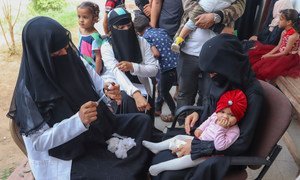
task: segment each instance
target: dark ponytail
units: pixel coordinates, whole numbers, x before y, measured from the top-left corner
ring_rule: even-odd
[[[300,15],[297,10],[293,9],[283,9],[285,10],[281,10],[280,12],[282,15],[282,17],[283,15],[288,22],[289,20],[292,21],[293,25],[292,25],[295,30],[299,33],[300,31]]]

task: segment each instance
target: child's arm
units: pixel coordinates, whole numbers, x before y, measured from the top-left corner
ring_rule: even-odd
[[[108,15],[105,11],[103,19],[103,29],[105,34],[108,34],[109,33],[108,26]]]
[[[102,69],[102,61],[100,49],[98,50],[94,50],[95,56],[95,62],[96,66],[95,69],[98,75],[99,73],[99,76]]]
[[[198,138],[200,138],[201,135],[204,130],[208,127],[212,120],[213,121],[214,121],[216,117],[216,114],[214,113],[206,120],[194,131],[194,135]]]
[[[216,150],[221,151],[226,149],[230,146],[238,139],[240,132],[240,131],[237,125],[236,125],[229,128],[228,129],[221,126],[218,126],[217,130],[216,128],[216,136],[214,140],[214,145]]]
[[[290,53],[293,47],[293,46],[298,39],[299,37],[300,36],[296,33],[292,35],[288,38],[288,41],[286,46],[284,50],[285,51],[278,52],[276,51],[272,54],[267,55],[269,56],[263,56],[262,58],[274,57],[278,57],[286,55]],[[276,47],[274,49],[278,47],[276,45]],[[278,48],[279,50],[279,47]],[[276,52],[278,53],[275,53]]]
[[[272,55],[278,51],[281,43],[282,43],[282,38],[285,32],[284,30],[281,34],[281,37],[279,42],[276,47],[275,47],[269,52],[261,57],[262,59],[267,58],[272,56],[270,55]]]
[[[155,46],[151,46],[151,51],[154,57],[157,59],[160,57],[160,53],[156,47]]]

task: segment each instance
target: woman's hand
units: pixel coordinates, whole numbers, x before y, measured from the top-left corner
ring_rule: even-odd
[[[205,13],[200,15],[199,15],[195,18],[196,22],[195,24],[198,28],[207,29],[211,27],[213,24],[214,26],[214,13]]]
[[[185,130],[186,134],[190,135],[190,131],[193,126],[194,126],[196,122],[199,118],[199,114],[196,112],[191,113],[193,114],[188,115],[185,119]]]
[[[123,72],[132,71],[133,71],[133,66],[131,62],[126,61],[123,61],[119,62],[116,66],[117,68]]]
[[[137,108],[140,111],[148,110],[152,107],[150,105],[147,101],[141,94],[139,91],[136,91],[133,95],[132,97],[134,98]]]
[[[105,95],[111,99],[115,100],[119,106],[121,104],[122,98],[120,90],[120,86],[118,84],[111,82],[106,82],[104,85],[104,91]]]
[[[178,158],[184,156],[184,155],[188,155],[191,154],[191,144],[192,140],[185,140],[186,142],[187,143],[174,151],[172,151],[172,153],[176,153],[178,157]]]
[[[82,122],[85,126],[88,126],[89,124],[97,119],[97,104],[98,106],[97,102],[90,101],[86,103],[81,106],[79,112],[79,116]]]

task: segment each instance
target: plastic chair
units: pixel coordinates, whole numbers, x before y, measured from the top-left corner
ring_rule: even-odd
[[[287,97],[277,89],[273,86],[263,81],[260,81],[264,92],[264,109],[261,116],[261,120],[258,120],[258,123],[254,137],[253,142],[250,146],[250,153],[244,156],[234,156],[230,157],[230,164],[233,166],[248,166],[250,169],[257,170],[262,166],[264,167],[260,170],[259,174],[255,179],[262,179],[280,152],[282,148],[278,143],[281,138],[287,129],[291,121],[292,108],[290,103]],[[240,170],[232,170],[227,173],[224,179],[236,180],[247,179],[247,171],[244,169]],[[177,119],[181,114],[191,110],[190,107],[192,106],[186,106],[179,109],[176,113],[175,117],[176,121],[173,122],[172,127],[175,127]],[[193,111],[202,107],[192,107]]]

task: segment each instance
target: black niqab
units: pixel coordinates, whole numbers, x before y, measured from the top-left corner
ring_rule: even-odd
[[[36,17],[29,21],[25,26],[22,33],[23,54],[19,74],[11,104],[11,106],[7,115],[15,121],[20,128],[21,133],[27,135],[34,133],[38,130],[46,123],[51,127],[56,123],[60,122],[76,113],[85,102],[92,101],[97,101],[99,97],[95,90],[89,75],[84,65],[79,56],[76,48],[70,39],[70,33],[56,21],[47,17]],[[79,136],[64,144],[55,148],[55,153],[49,151],[50,155],[63,159],[72,159],[82,153],[84,149],[82,144],[84,140],[85,132]],[[113,118],[105,104],[101,102],[97,109],[98,113],[98,119],[107,118]],[[67,46],[67,55],[55,57],[51,57],[51,53],[55,52]],[[106,131],[108,137],[111,133],[111,128],[107,127]],[[105,111],[105,113],[100,114],[99,111]],[[100,127],[98,131],[102,131]]]
[[[242,46],[237,37],[227,34],[220,34],[204,43],[199,58],[199,65],[200,69],[207,73],[217,73],[220,77],[213,79],[219,83],[209,83],[209,94],[206,95],[206,99],[203,103],[203,111],[199,112],[202,116],[193,127],[197,127],[215,111],[216,103],[222,93],[229,90],[239,88],[246,94],[248,103],[247,110],[244,117],[239,124],[240,132],[239,138],[227,149],[221,152],[215,149],[213,141],[205,141],[195,138],[192,140],[191,151],[191,156],[192,160],[198,159],[198,158],[217,154],[230,155],[228,156],[214,156],[192,169],[188,169],[180,171],[167,171],[152,179],[166,180],[169,179],[175,180],[188,179],[206,179],[210,177],[214,179],[223,179],[229,167],[228,161],[230,156],[240,155],[246,153],[249,147],[258,122],[258,118],[260,114],[263,100],[263,95],[261,86],[255,77],[250,65],[247,54],[243,54]],[[162,157],[166,157],[170,159],[174,158],[170,152],[165,151],[155,156],[153,162],[156,164],[162,162]],[[222,170],[218,169],[222,166]],[[209,177],[207,174],[209,171]]]
[[[120,62],[121,61],[127,61],[135,63],[141,63],[142,61],[142,57],[138,40],[137,36],[132,23],[131,16],[129,12],[122,8],[116,8],[109,13],[108,18],[108,25],[111,32],[111,42],[115,58]],[[118,30],[112,26],[125,25],[129,23],[130,23],[132,24],[130,28],[127,30]]]

